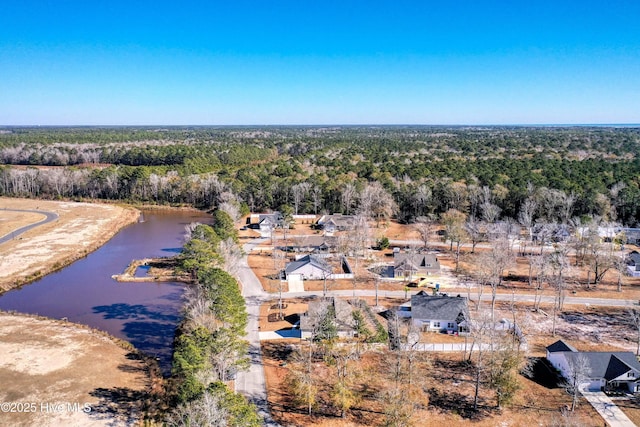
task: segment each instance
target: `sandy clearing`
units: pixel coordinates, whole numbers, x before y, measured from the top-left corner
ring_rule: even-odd
[[[108,336],[88,329],[80,325],[19,315],[0,314],[0,417],[0,425],[23,426],[87,426],[132,425],[140,421],[142,406],[149,395],[151,382],[147,365],[134,353],[120,345]],[[14,407],[15,412],[11,412],[7,402]]]
[[[112,237],[123,227],[136,221],[140,215],[137,210],[114,205],[72,202],[60,202],[40,200],[5,198],[0,196],[0,208],[17,209],[36,209],[53,212],[59,215],[58,220],[37,227],[21,235],[15,239],[0,245],[0,292],[16,287],[64,266],[98,248]],[[16,229],[23,225],[25,221],[33,221],[32,217],[24,216],[19,218],[6,216],[14,220],[6,221]],[[8,229],[4,234],[10,233],[12,229]]]

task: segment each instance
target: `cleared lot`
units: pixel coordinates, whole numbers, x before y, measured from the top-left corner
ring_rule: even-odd
[[[126,425],[139,421],[142,409],[148,404],[152,381],[147,364],[134,352],[105,335],[81,326],[64,322],[1,313],[0,318],[0,385],[0,425],[23,426],[91,426]]]

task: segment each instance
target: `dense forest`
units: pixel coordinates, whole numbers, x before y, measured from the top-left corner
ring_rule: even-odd
[[[103,199],[162,204],[188,204],[207,209],[230,203],[240,210],[265,211],[290,206],[294,213],[354,212],[364,205],[373,210],[378,203],[378,216],[394,216],[402,222],[412,222],[420,216],[437,216],[452,208],[486,221],[518,217],[525,203],[535,207],[534,219],[566,223],[572,217],[596,216],[634,227],[640,219],[640,127],[444,127],[422,126],[340,126],[336,127],[199,127],[143,128],[121,127],[91,128],[0,128],[0,195],[25,197]]]

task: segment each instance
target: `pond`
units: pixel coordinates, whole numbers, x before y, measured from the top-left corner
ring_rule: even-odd
[[[185,226],[192,222],[210,223],[211,216],[196,211],[158,210],[152,211],[144,210],[140,221],[125,228],[99,249],[58,272],[50,274],[36,282],[8,292],[0,296],[0,309],[40,315],[56,319],[66,318],[72,322],[84,324],[107,332],[131,343],[138,349],[150,355],[157,357],[165,375],[170,369],[175,329],[180,320],[184,285],[177,283],[157,283],[147,282],[119,283],[110,277],[115,274],[121,274],[132,260],[175,255],[181,251]],[[138,271],[135,275],[140,276],[144,272]]]

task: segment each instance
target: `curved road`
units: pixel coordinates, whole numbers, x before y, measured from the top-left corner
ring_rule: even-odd
[[[36,227],[56,220],[59,218],[58,214],[52,212],[36,210],[32,210],[12,209],[3,208],[2,211],[18,212],[35,213],[45,215],[45,219],[42,220],[36,223],[25,226],[11,232],[4,236],[0,237],[0,244],[4,243]]]

